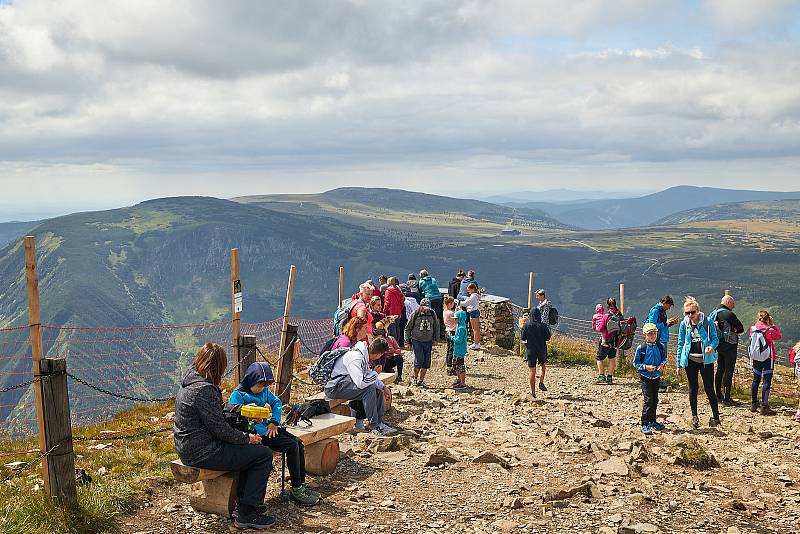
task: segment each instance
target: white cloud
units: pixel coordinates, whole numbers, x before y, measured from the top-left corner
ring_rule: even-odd
[[[765,26],[783,21],[789,24],[793,22],[783,19],[787,12],[797,4],[790,0],[705,0],[705,6],[717,29],[728,34],[735,35],[760,29]]]

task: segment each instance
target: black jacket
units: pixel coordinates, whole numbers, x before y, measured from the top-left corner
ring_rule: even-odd
[[[540,321],[535,322],[529,320],[521,330],[521,340],[526,342],[526,352],[528,359],[534,359],[547,354],[547,346],[546,342],[551,339],[551,332],[549,327]]]
[[[719,310],[716,315],[716,320],[719,325],[721,325],[723,321],[727,321],[730,325],[732,330],[736,333],[740,335],[744,333],[744,327],[734,312],[724,305],[720,305],[717,310]],[[732,349],[736,349],[737,345],[733,345],[720,339],[719,344],[723,351],[726,349],[730,350]]]
[[[455,299],[458,295],[460,289],[461,283],[461,279],[455,277],[448,283],[448,294]]]
[[[183,380],[177,395],[173,428],[175,446],[182,463],[193,467],[221,450],[223,442],[234,444],[248,444],[248,434],[235,429],[226,422],[223,415],[223,403],[220,389],[198,373],[194,367],[190,367]]]

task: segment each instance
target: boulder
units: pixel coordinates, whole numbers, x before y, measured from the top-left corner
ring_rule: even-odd
[[[429,467],[452,463],[456,463],[459,461],[447,448],[443,447],[438,447],[436,451],[431,454],[425,465]]]
[[[613,456],[608,459],[600,462],[595,465],[595,469],[604,475],[612,475],[627,476],[629,473],[629,467],[621,457]]]
[[[716,458],[705,450],[696,438],[690,435],[683,435],[667,443],[667,446],[674,455],[673,463],[701,470],[705,470],[713,468],[719,467],[720,465]]]
[[[475,458],[473,460],[474,463],[492,464],[497,464],[507,469],[511,466],[509,466],[508,462],[498,456],[492,452],[488,451],[485,451]]]

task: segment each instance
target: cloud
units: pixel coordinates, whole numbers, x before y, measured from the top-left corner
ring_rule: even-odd
[[[792,0],[705,0],[705,7],[711,18],[716,28],[726,34],[735,36],[761,29],[765,27],[783,23],[788,25],[797,22],[791,18],[785,18],[790,9],[794,8]]]

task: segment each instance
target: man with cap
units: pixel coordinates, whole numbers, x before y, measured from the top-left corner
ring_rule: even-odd
[[[431,366],[433,343],[440,338],[440,326],[438,318],[431,308],[431,301],[427,298],[423,298],[418,309],[411,314],[405,327],[404,336],[407,348],[413,348],[414,356],[414,364],[412,384],[425,388],[425,378],[427,371]]]

